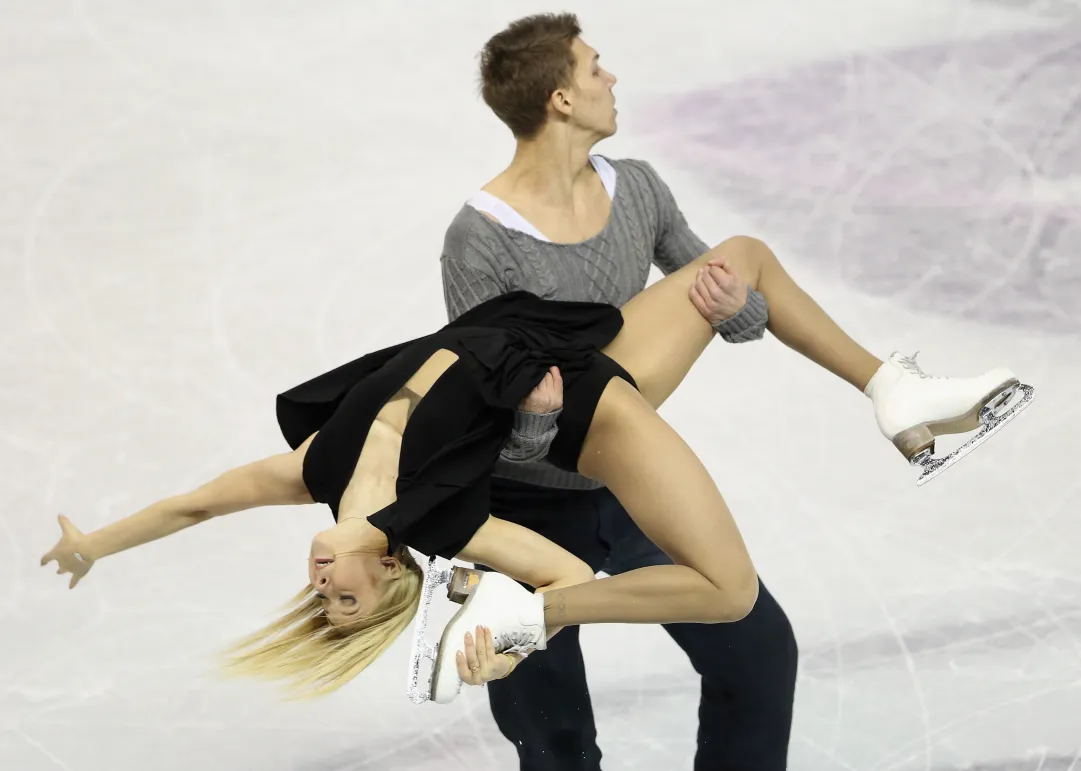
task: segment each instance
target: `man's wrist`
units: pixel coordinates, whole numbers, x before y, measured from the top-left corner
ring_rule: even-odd
[[[748,288],[747,300],[737,313],[728,318],[711,324],[713,328],[721,337],[730,342],[740,342],[762,338],[769,318],[768,303],[762,294],[753,289]]]
[[[541,413],[520,409],[515,413],[514,422],[514,431],[519,434],[529,436],[541,436],[554,427],[563,408],[559,408],[553,411]]]

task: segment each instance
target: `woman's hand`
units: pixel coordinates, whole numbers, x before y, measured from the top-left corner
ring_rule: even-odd
[[[59,515],[58,519],[61,529],[61,538],[53,548],[42,557],[40,565],[44,566],[54,559],[58,565],[58,574],[70,573],[72,577],[68,588],[72,590],[89,571],[95,562],[80,550],[85,549],[86,536],[80,531],[63,515]]]
[[[489,681],[506,677],[516,665],[517,661],[511,658],[512,654],[496,654],[494,648],[494,641],[491,631],[487,627],[477,626],[475,639],[468,631],[465,637],[465,652],[460,651],[455,654],[458,672],[464,684],[479,686]]]

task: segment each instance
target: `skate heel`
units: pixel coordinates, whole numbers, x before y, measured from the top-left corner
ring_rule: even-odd
[[[449,600],[458,604],[463,604],[480,583],[480,571],[459,567],[454,567],[448,585],[447,596]]]
[[[935,435],[927,425],[921,424],[899,432],[893,439],[893,443],[910,463],[917,455],[926,450],[933,450],[935,441]]]
[[[913,462],[915,458],[926,450],[934,451],[934,437],[951,434],[966,433],[977,429],[986,423],[989,418],[996,418],[1007,412],[1004,407],[1013,397],[1021,386],[1016,379],[1011,379],[986,394],[966,412],[953,417],[924,423],[902,431],[893,439],[893,443],[909,462]]]

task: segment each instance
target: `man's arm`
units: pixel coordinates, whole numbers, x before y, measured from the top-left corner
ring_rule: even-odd
[[[469,247],[466,239],[448,237],[441,260],[441,269],[445,303],[449,320],[453,321],[468,310],[490,299],[506,293],[510,289],[505,289],[492,273],[479,268],[476,260],[466,258],[465,252]],[[541,460],[546,456],[558,430],[555,424],[562,410],[539,414],[518,409],[515,413],[510,439],[500,454],[502,458],[511,462],[524,463]]]
[[[644,161],[630,161],[646,179],[657,208],[658,226],[654,256],[654,263],[667,275],[685,266],[709,250],[708,246],[692,231],[667,185],[651,165]],[[726,342],[737,343],[746,342],[762,338],[768,321],[768,306],[764,297],[757,291],[748,287],[747,300],[743,307],[733,316],[713,324],[713,328]]]

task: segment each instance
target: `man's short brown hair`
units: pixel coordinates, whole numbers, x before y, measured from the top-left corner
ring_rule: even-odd
[[[572,85],[575,62],[571,47],[574,39],[580,36],[581,30],[576,14],[536,14],[517,20],[487,42],[480,56],[481,93],[485,102],[519,140],[536,136],[546,122],[548,99],[555,90]]]

